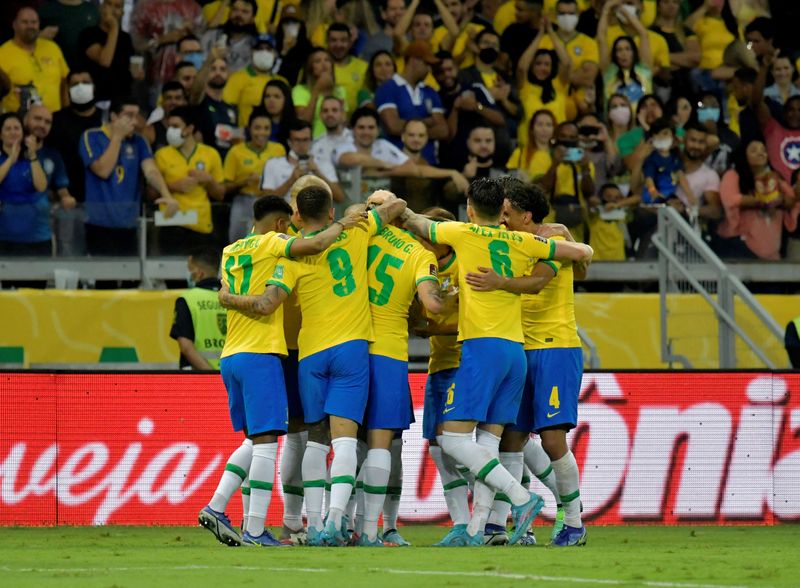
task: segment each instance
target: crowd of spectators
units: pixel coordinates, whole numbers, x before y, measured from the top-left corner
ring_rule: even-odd
[[[566,224],[576,238],[592,244],[596,261],[652,257],[658,207],[674,206],[722,258],[800,259],[800,180],[800,38],[781,21],[800,15],[800,2],[783,0],[400,0],[4,0],[0,24],[8,27],[0,51],[0,256],[137,255],[139,218],[155,218],[154,253],[182,256],[205,245],[221,246],[246,234],[251,224],[253,200],[263,195],[287,196],[291,184],[303,174],[316,174],[330,184],[339,212],[379,187],[396,191],[416,210],[439,205],[463,217],[466,187],[476,177],[511,174],[540,185],[551,198],[549,220]]]

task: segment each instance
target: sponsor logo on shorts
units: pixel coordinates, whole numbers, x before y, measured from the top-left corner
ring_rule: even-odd
[[[547,418],[552,418],[560,414],[560,411],[556,411],[555,413],[547,413]]]

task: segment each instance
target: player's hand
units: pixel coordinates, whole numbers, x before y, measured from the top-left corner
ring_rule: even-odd
[[[133,132],[135,128],[135,123],[129,116],[118,116],[110,125],[113,134],[115,134],[120,138],[125,138]]]
[[[387,202],[392,201],[397,199],[397,196],[391,192],[387,190],[377,190],[370,195],[367,200],[367,204],[372,204],[376,206],[379,206]]]
[[[343,230],[347,230],[356,227],[362,230],[367,230],[367,216],[366,212],[356,212],[344,216],[336,221],[343,226]]]
[[[469,186],[469,182],[466,177],[462,174],[456,171],[454,171],[451,179],[456,187],[460,192],[465,194],[468,190]]]
[[[502,102],[508,99],[510,94],[511,86],[502,78],[499,75],[494,85],[490,90],[490,92],[494,98],[496,102]]]
[[[192,169],[188,171],[188,176],[194,179],[201,184],[208,184],[212,182],[213,178],[208,172],[201,170],[196,169]]]
[[[540,226],[536,233],[539,236],[545,238],[550,238],[556,236],[564,237],[566,240],[574,242],[574,239],[566,226],[558,223],[548,223],[540,225]]]
[[[179,205],[177,200],[171,196],[167,197],[163,196],[155,200],[155,203],[160,204],[164,204],[166,207],[163,213],[165,218],[170,218],[176,214],[179,209]]]
[[[39,147],[38,144],[38,139],[33,135],[29,134],[23,139],[26,150],[26,154],[28,158],[35,158],[36,154]]]
[[[467,178],[474,178],[477,173],[478,164],[477,157],[470,155],[468,158],[468,162],[465,166],[463,171],[463,175]]]
[[[70,210],[75,208],[77,203],[76,199],[72,196],[67,194],[60,198],[60,205],[62,209],[66,210]]]
[[[467,274],[465,279],[467,283],[473,290],[485,292],[493,291],[501,288],[505,279],[490,268],[478,267],[478,273],[470,272]]]

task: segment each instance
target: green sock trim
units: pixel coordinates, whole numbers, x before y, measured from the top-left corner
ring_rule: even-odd
[[[466,475],[470,473],[470,469],[465,466],[460,466],[456,468],[462,475]]]
[[[273,489],[273,482],[264,482],[250,479],[250,487],[252,491],[252,489],[272,491]]]
[[[249,486],[242,486],[241,489],[241,493],[244,495],[250,496],[251,490]]]
[[[494,499],[496,501],[504,502],[510,504],[511,504],[511,500],[510,499],[506,494],[502,493],[496,493]]]
[[[229,471],[240,477],[243,481],[247,476],[247,472],[242,468],[236,465],[231,463],[227,463],[225,467],[225,471]]]
[[[532,479],[528,476],[523,476],[521,479],[521,485],[526,486],[530,484],[531,480]]]
[[[543,472],[539,474],[536,474],[536,476],[539,480],[543,481],[551,474],[553,470],[552,466],[548,466],[548,468]]]
[[[332,477],[331,482],[331,486],[335,484],[346,484],[355,485],[355,476],[342,475],[344,476],[340,476]]]
[[[460,487],[467,486],[468,484],[466,480],[460,479],[461,480],[456,480],[447,484],[443,485],[443,490],[446,492],[454,489]]]
[[[303,487],[293,486],[284,484],[282,487],[283,494],[287,494],[294,495],[302,497],[304,496],[304,492]]]
[[[383,494],[383,495],[387,494],[387,486],[371,486],[364,483],[363,487],[364,493],[379,495]]]
[[[485,481],[486,476],[496,467],[500,464],[498,459],[494,458],[488,462],[478,473],[476,477],[481,481]]]
[[[387,494],[391,496],[400,496],[402,493],[402,487],[396,487],[388,486],[387,489]]]
[[[331,483],[329,482],[325,482],[324,486],[325,490],[329,492],[331,489]]]
[[[357,481],[355,487],[357,489],[363,489],[364,487],[364,482],[362,481]]]
[[[565,503],[570,502],[576,499],[580,496],[580,494],[579,490],[576,490],[576,491],[568,495],[564,495],[560,496],[562,504]]]
[[[325,480],[303,480],[303,488],[325,488],[326,484]]]

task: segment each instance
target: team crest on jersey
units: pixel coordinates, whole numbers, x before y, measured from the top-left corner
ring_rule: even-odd
[[[217,325],[219,330],[222,335],[227,335],[227,313],[217,313]]]
[[[196,164],[196,169],[202,171],[205,169],[205,163],[202,161],[198,161]]]
[[[126,156],[131,157],[134,155],[134,150],[133,146],[129,144],[129,145],[126,146],[126,152],[125,150]]]
[[[577,56],[578,56],[582,55],[583,51],[582,52],[582,47],[578,46],[575,46],[573,50],[574,54]]]
[[[49,176],[53,173],[54,169],[54,163],[52,159],[47,158],[43,160],[43,168],[46,175]]]
[[[278,279],[283,279],[284,275],[284,266],[282,265],[277,265],[272,276]]]
[[[549,243],[548,239],[542,237],[538,235],[534,235],[534,238],[538,241],[546,244]]]

